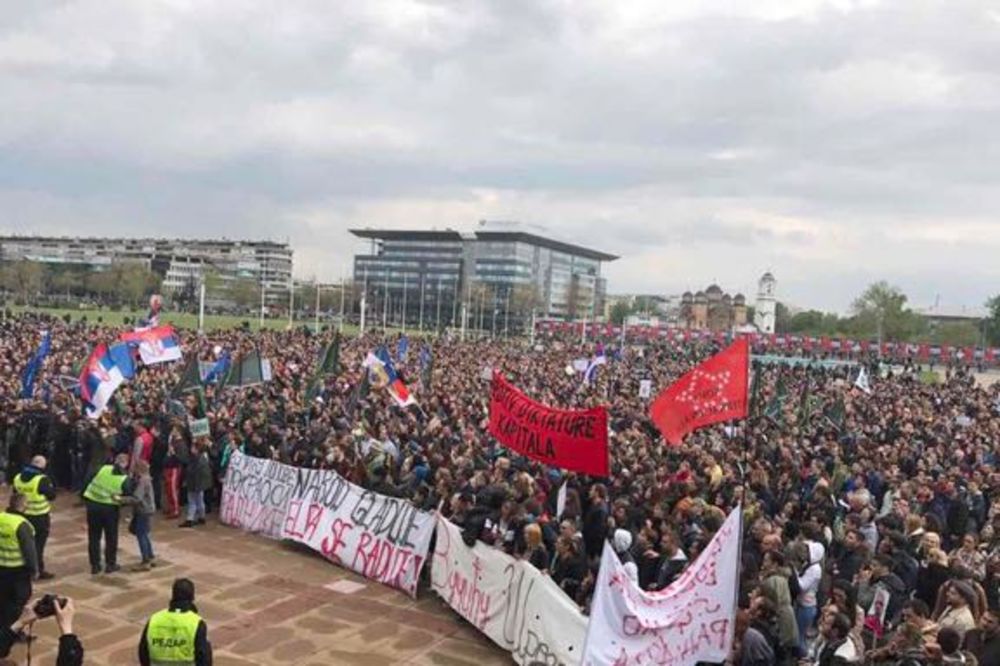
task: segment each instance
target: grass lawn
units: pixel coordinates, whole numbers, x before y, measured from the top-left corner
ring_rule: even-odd
[[[122,325],[126,316],[132,321],[146,316],[148,311],[98,309],[44,308],[17,306],[9,308],[16,314],[24,312],[38,312],[61,318],[68,313],[75,322],[84,317],[91,323],[100,319],[103,323],[111,325]],[[226,329],[240,326],[247,321],[253,331],[259,329],[259,317],[205,314],[205,330]],[[197,328],[198,318],[196,314],[165,311],[161,312],[160,323],[171,324],[178,328]],[[264,320],[264,329],[281,330],[287,328],[289,321],[285,318]],[[313,325],[313,319],[306,321],[295,321],[296,325]],[[345,332],[351,333],[355,332],[356,327],[345,326]]]

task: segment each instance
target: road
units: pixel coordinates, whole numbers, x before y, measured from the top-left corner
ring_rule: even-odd
[[[78,606],[74,630],[84,643],[86,664],[116,666],[137,663],[137,642],[148,615],[167,606],[174,577],[189,577],[196,583],[198,609],[208,624],[217,666],[292,664],[303,666],[327,666],[331,664],[386,666],[400,664],[451,666],[486,666],[512,663],[509,656],[453,613],[430,591],[422,590],[417,601],[382,585],[371,583],[304,550],[219,525],[211,515],[207,526],[182,530],[172,521],[157,520],[152,535],[160,566],[150,572],[137,571],[138,549],[123,520],[120,532],[119,564],[124,568],[114,575],[90,576],[87,558],[85,514],[76,497],[65,495],[57,500],[53,518],[53,533],[46,551],[47,566],[57,578],[36,584],[35,597],[47,592],[71,596]],[[54,664],[58,633],[52,619],[38,622],[32,653],[33,665]],[[16,646],[6,664],[25,663],[25,647]],[[6,492],[0,492],[2,507],[7,505]]]

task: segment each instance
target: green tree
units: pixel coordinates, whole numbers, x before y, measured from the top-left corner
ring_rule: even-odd
[[[907,296],[898,288],[883,280],[872,284],[855,300],[852,307],[853,319],[852,334],[859,337],[880,337],[890,340],[907,340],[923,331],[927,327],[924,319],[907,307]]]
[[[1000,346],[1000,293],[989,299],[985,304],[988,311],[988,314],[985,323],[986,338],[991,346]]]
[[[46,267],[40,263],[24,259],[7,264],[4,268],[2,274],[2,280],[4,288],[15,293],[17,298],[26,303],[45,288],[47,273]]]
[[[632,313],[632,309],[627,301],[623,299],[614,303],[610,310],[610,319],[613,324],[621,325],[628,316]]]
[[[954,346],[974,346],[980,343],[981,335],[980,326],[974,321],[948,321],[939,324],[933,328],[928,337],[933,344],[946,344]]]
[[[256,281],[250,278],[239,278],[230,284],[229,291],[230,298],[238,306],[244,308],[249,308],[259,303],[260,297],[260,286]]]
[[[783,333],[798,332],[791,328],[791,321],[792,317],[787,306],[780,301],[776,303],[775,312],[775,331],[778,333]]]

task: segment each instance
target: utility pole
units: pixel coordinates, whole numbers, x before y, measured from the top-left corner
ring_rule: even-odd
[[[586,345],[586,334],[587,320],[587,316],[585,313],[582,320],[581,331],[581,345]]]
[[[532,308],[531,330],[530,333],[530,343],[533,349],[535,345],[536,325],[536,312],[535,308]]]
[[[288,325],[290,330],[294,325],[294,279],[290,277],[289,288],[289,323]]]
[[[465,340],[466,332],[467,314],[468,316],[467,308],[467,304],[463,302],[462,306],[461,315],[461,328],[460,339],[463,343]]]
[[[456,326],[457,320],[457,310],[460,290],[459,283],[459,277],[456,275],[454,288],[452,294],[453,303],[452,301],[451,325],[452,329]]]

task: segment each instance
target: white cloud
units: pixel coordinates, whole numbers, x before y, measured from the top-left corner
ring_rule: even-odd
[[[869,278],[896,281],[919,302],[945,292],[951,302],[978,305],[1000,277],[995,260],[999,136],[995,129],[1000,89],[992,64],[1000,56],[992,5],[984,1],[887,3],[868,0],[652,1],[486,0],[383,0],[334,6],[322,0],[81,1],[9,4],[0,9],[0,227],[10,230],[288,237],[297,248],[297,273],[337,279],[356,245],[346,230],[353,226],[469,226],[481,218],[517,218],[546,225],[554,235],[622,254],[608,269],[612,291],[671,291],[718,281],[731,291],[752,292],[757,274],[768,267],[779,276],[779,289],[797,304],[844,308]]]

